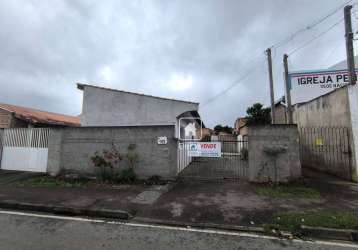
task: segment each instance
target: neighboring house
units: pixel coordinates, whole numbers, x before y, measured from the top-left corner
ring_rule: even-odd
[[[7,104],[0,103],[0,128],[16,128],[39,127],[59,127],[76,126],[80,126],[80,117],[66,115],[55,113],[43,111],[36,109]]]
[[[211,136],[215,133],[214,132],[212,129],[208,128],[202,128],[201,131],[201,139],[205,141],[206,141],[210,140]]]
[[[242,138],[248,135],[248,129],[247,122],[247,118],[243,117],[239,117],[235,122],[234,127],[234,134],[242,136],[239,138]]]
[[[288,119],[287,116],[287,108],[285,100],[285,96],[283,96],[278,100],[276,101],[274,105],[275,111],[275,124],[287,124]]]
[[[144,126],[167,125],[176,125],[176,132],[175,136],[179,137],[179,118],[200,118],[198,113],[199,103],[187,101],[165,98],[113,89],[78,83],[77,88],[83,91],[83,104],[81,118],[81,126]]]

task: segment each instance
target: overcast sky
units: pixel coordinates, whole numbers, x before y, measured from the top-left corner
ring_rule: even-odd
[[[232,125],[237,117],[244,116],[248,106],[255,102],[269,103],[268,80],[266,60],[264,50],[329,13],[348,0],[224,0],[198,0],[124,1],[72,0],[64,1],[22,0],[2,0],[0,4],[0,102],[21,105],[56,112],[76,115],[81,112],[82,92],[77,89],[75,83],[80,82],[154,95],[201,102],[200,112],[205,123],[211,127],[219,123]],[[289,61],[291,70],[323,69],[345,59],[344,31],[342,22],[303,49],[290,56]],[[275,97],[279,98],[284,92],[282,65],[282,55],[298,47],[343,18],[343,9],[314,28],[296,37],[284,46],[274,51]],[[237,81],[256,64],[257,66],[251,75],[224,94],[208,103],[207,101]],[[357,18],[353,16],[353,23],[358,24]]]

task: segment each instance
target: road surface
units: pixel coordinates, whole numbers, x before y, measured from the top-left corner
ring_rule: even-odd
[[[321,242],[307,242],[299,240],[290,241],[271,237],[265,237],[253,234],[208,230],[203,230],[188,228],[170,227],[154,225],[130,223],[124,224],[119,222],[96,220],[74,217],[70,217],[0,210],[0,249],[12,250],[13,249],[34,249],[38,250],[47,249],[55,250],[60,249],[72,249],[76,250],[87,249],[123,249],[127,250],[134,249],[168,249],[172,250],[183,249],[262,249],[357,249],[357,245],[343,243]]]

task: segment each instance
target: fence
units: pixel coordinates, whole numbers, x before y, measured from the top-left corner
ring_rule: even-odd
[[[6,147],[22,147],[43,148],[47,148],[48,146],[48,138],[50,133],[50,129],[48,128],[14,128],[12,129],[4,129],[3,134],[3,146]]]
[[[178,167],[179,177],[186,177],[204,179],[224,179],[228,178],[233,179],[238,179],[247,178],[248,174],[248,166],[247,141],[236,141],[238,140],[226,141],[221,140],[214,142],[219,142],[221,146],[221,157],[189,157],[189,145],[196,141],[184,141],[180,143],[178,158],[179,162]],[[245,151],[241,148],[247,149]]]
[[[351,157],[350,130],[345,127],[321,127],[309,128],[305,128],[300,128],[300,149],[301,161],[303,166],[309,167],[332,174],[348,179],[352,178]]]
[[[188,143],[178,142],[178,164],[177,173],[179,173],[183,171],[192,161],[192,157],[189,156],[188,152],[189,148],[189,144]]]

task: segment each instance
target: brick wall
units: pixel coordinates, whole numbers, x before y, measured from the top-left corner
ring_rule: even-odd
[[[11,123],[12,114],[9,112],[5,110],[0,109],[0,128],[9,128]]]

